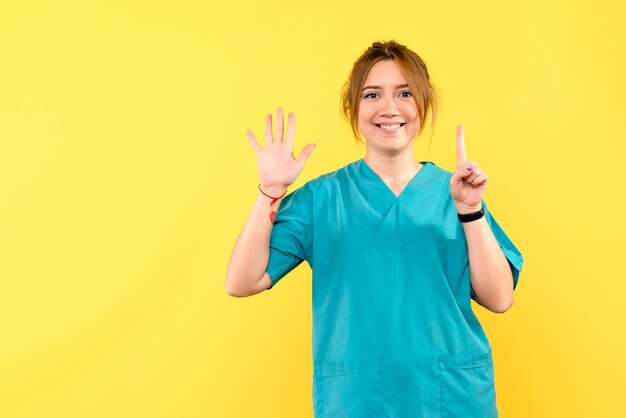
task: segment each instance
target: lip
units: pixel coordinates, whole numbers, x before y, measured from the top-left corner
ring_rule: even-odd
[[[396,122],[390,122],[380,123],[376,123],[374,124],[378,127],[381,127],[381,125],[393,125],[398,124],[402,125],[400,127],[404,126],[407,123],[398,121]]]
[[[393,134],[397,132],[400,132],[403,127],[407,123],[399,123],[401,122],[393,124],[386,123],[383,125],[401,125],[397,128],[391,129],[384,128],[380,126],[383,124],[375,124],[375,126],[386,134]]]

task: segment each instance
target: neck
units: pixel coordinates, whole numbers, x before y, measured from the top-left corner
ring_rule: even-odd
[[[378,153],[366,152],[364,159],[368,166],[384,180],[391,182],[401,182],[408,178],[412,178],[421,167],[421,164],[414,160],[411,147],[409,151],[394,155],[383,155]]]

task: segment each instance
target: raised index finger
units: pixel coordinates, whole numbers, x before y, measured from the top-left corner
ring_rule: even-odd
[[[461,166],[465,164],[466,160],[466,154],[464,142],[464,133],[463,128],[460,123],[457,127],[456,137],[457,137],[456,145],[457,151],[457,166]]]

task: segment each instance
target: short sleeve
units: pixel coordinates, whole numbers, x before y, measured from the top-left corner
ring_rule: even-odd
[[[311,256],[312,240],[312,194],[310,182],[301,187],[283,198],[275,217],[270,238],[270,250],[268,264],[266,271],[272,280],[272,283],[268,290],[272,288],[278,281],[295,268],[304,260],[309,260]]]
[[[491,213],[489,211],[486,202],[483,201],[483,207],[485,211],[485,217],[499,245],[508,261],[511,268],[514,283],[513,288],[515,289],[517,285],[524,260],[522,254],[505,233]],[[472,299],[475,299],[475,294],[473,289],[471,289],[471,295]]]

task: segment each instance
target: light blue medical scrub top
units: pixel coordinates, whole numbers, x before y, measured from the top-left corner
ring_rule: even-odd
[[[306,259],[312,270],[313,348],[313,409],[316,418],[412,417],[431,418],[497,418],[492,355],[488,340],[471,307],[470,299],[475,296],[471,287],[466,238],[449,191],[451,173],[427,161],[398,197],[361,158],[333,172],[319,176],[284,197],[275,218],[270,240],[270,253],[267,271],[273,285]],[[510,265],[516,287],[523,262],[522,255],[505,234],[483,202],[486,219]]]

